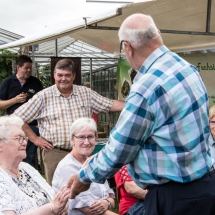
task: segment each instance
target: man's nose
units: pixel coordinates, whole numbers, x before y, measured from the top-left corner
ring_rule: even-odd
[[[62,76],[62,80],[66,80],[66,76]]]

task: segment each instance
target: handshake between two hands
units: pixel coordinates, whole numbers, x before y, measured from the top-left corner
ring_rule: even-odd
[[[66,186],[63,187],[55,196],[52,202],[50,203],[51,209],[52,210],[54,214],[65,215],[67,215],[68,208],[68,204],[67,203],[69,198],[73,199],[80,193],[85,191],[89,189],[90,185],[91,184],[84,184],[79,181],[78,177],[78,173],[76,173],[70,178]],[[91,160],[93,156],[92,156],[88,158],[83,165],[83,167]]]
[[[69,180],[67,184],[67,188],[70,188],[71,190],[70,198],[73,199],[80,193],[85,191],[89,189],[90,185],[91,184],[84,184],[80,182],[78,178],[78,174],[74,174]]]
[[[57,193],[52,201],[52,202],[49,203],[49,206],[53,214],[66,215],[68,214],[68,209],[69,205],[68,204],[68,200],[69,198],[74,199],[76,195],[77,195],[81,192],[83,192],[90,188],[88,187],[91,185],[85,185],[81,183],[78,179],[78,174],[74,174],[70,179],[67,185],[61,188],[61,190]]]

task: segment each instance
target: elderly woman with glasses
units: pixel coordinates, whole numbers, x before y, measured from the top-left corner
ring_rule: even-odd
[[[92,153],[95,147],[96,142],[97,130],[96,124],[94,120],[90,118],[80,118],[74,121],[70,129],[70,137],[73,150],[61,160],[56,169],[54,175],[52,183],[52,187],[56,193],[58,192],[62,186],[66,185],[69,179],[72,175],[76,173],[80,170],[87,159]],[[74,215],[81,215],[85,214],[89,215],[93,214],[100,215],[116,214],[111,211],[114,206],[114,194],[113,190],[109,186],[107,180],[104,184],[92,183],[89,190],[79,194],[75,199],[69,201],[69,214]]]
[[[0,117],[0,212],[6,215],[14,215],[18,214],[29,215],[46,215],[67,214],[67,208],[65,207],[69,197],[70,191],[69,189],[65,187],[57,193],[54,198],[54,192],[52,189],[39,173],[32,167],[28,164],[22,161],[26,156],[26,152],[27,138],[21,127],[24,123],[22,119],[16,116],[10,116],[6,116]]]

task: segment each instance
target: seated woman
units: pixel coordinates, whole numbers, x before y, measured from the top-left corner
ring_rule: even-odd
[[[16,116],[4,116],[0,118],[0,212],[6,215],[14,215],[18,214],[29,215],[44,215],[67,214],[67,207],[65,207],[70,194],[70,189],[64,187],[54,198],[54,192],[50,186],[36,170],[27,163],[21,162],[26,156],[26,152],[27,138],[22,130],[22,126],[24,123],[22,119]]]
[[[73,147],[72,151],[60,161],[55,171],[52,183],[52,187],[56,193],[61,189],[62,186],[66,185],[71,176],[79,171],[84,163],[88,157],[93,151],[95,147],[97,133],[97,129],[96,124],[94,120],[89,118],[79,118],[73,122],[70,131],[71,143]],[[101,215],[116,214],[110,211],[114,208],[114,193],[106,181],[105,184],[92,183],[88,190],[78,195],[74,200],[70,200],[69,205],[69,214],[74,215],[92,214]]]
[[[137,185],[130,176],[128,172],[127,167],[125,164],[114,176],[115,181],[118,189],[119,205],[119,215],[144,215],[145,213],[144,199],[148,191],[141,188],[137,186]]]

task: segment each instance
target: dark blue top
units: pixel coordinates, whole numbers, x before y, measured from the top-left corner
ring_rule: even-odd
[[[11,76],[3,80],[3,81],[0,86],[0,100],[8,100],[13,98],[23,92],[28,94],[29,95],[26,100],[25,102],[26,102],[31,98],[38,92],[42,90],[43,88],[41,81],[37,78],[33,76],[30,76],[22,86],[19,80],[17,79],[16,74],[15,74]],[[15,110],[23,104],[24,103],[16,103],[7,109],[6,112],[8,115],[12,114]],[[36,124],[36,122],[33,122],[29,124],[32,125]]]

